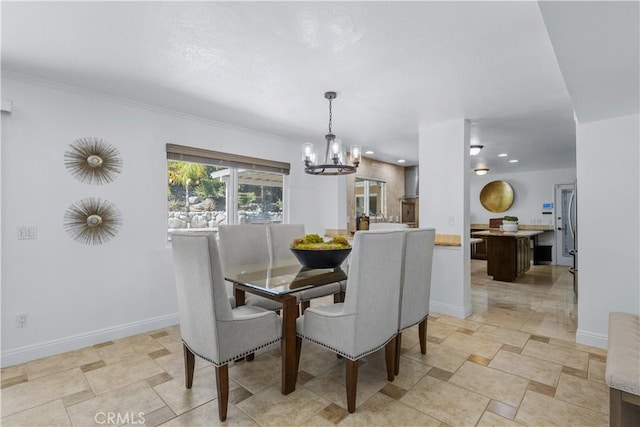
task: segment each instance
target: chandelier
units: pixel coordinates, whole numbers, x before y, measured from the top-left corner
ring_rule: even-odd
[[[336,92],[327,92],[323,95],[329,102],[329,115],[328,132],[325,136],[326,142],[326,149],[323,163],[318,163],[318,159],[312,143],[306,143],[304,146],[303,157],[306,173],[316,175],[343,175],[355,173],[360,162],[360,156],[361,150],[359,145],[352,145],[349,154],[343,151],[342,143],[332,132],[332,102],[337,96]]]

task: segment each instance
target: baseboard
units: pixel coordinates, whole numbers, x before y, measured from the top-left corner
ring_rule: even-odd
[[[472,314],[472,308],[469,304],[469,307],[457,306],[435,301],[431,301],[429,306],[432,313],[439,313],[463,319],[467,317]]]
[[[587,345],[604,349],[608,349],[608,335],[602,334],[581,330],[576,330],[576,343]]]
[[[0,362],[2,368],[61,353],[78,349],[100,343],[142,333],[169,326],[174,325],[178,323],[178,313],[171,314],[157,317],[103,329],[44,342],[2,352]]]

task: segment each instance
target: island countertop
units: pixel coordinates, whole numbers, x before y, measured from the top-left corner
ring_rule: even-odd
[[[482,231],[472,232],[472,236],[485,237],[510,237],[514,238],[525,237],[532,237],[543,233],[545,231],[535,230],[528,231],[524,230],[519,230],[515,232],[511,232],[496,230],[488,230]]]

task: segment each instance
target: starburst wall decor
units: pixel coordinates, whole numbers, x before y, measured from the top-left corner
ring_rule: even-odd
[[[64,153],[65,162],[65,166],[74,177],[83,183],[101,185],[113,181],[122,170],[123,161],[118,150],[106,141],[100,138],[94,137],[87,137],[77,139],[70,145],[70,149]]]
[[[78,201],[70,206],[64,214],[64,228],[71,238],[81,243],[89,245],[99,245],[107,242],[116,236],[122,224],[122,218],[119,210],[112,202],[95,198],[86,198]]]

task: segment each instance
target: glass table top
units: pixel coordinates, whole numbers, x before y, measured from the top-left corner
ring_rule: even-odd
[[[346,280],[347,276],[346,272],[340,268],[312,269],[305,268],[297,264],[287,264],[274,266],[270,265],[260,264],[241,266],[228,270],[225,274],[225,279],[232,282],[263,290],[273,294],[283,294],[292,293],[306,289]]]

